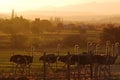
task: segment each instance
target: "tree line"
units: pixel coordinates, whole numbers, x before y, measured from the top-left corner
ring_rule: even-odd
[[[74,31],[75,30],[79,31],[84,28],[87,29],[91,30],[95,30],[95,26],[93,25],[88,25],[90,24],[85,25],[79,24],[80,23],[76,24],[71,22],[72,23],[67,23],[67,24],[59,20],[57,21],[58,22],[44,19],[41,20],[40,18],[36,18],[36,19],[32,21],[24,18],[21,16],[20,17],[16,17],[12,19],[0,19],[0,32],[7,34],[16,34],[21,33],[28,34],[32,33],[30,34],[39,34],[46,31],[49,32],[51,32],[63,30],[70,30]]]
[[[62,44],[67,47],[72,47],[76,44],[80,44],[83,48],[87,42],[87,30],[97,30],[97,28],[103,27],[100,35],[100,39],[102,43],[104,43],[108,40],[110,40],[112,42],[116,42],[116,41],[120,42],[120,38],[119,35],[120,31],[120,27],[118,25],[117,27],[113,24],[87,24],[89,23],[83,24],[82,23],[76,24],[72,23],[64,24],[64,23],[59,21],[59,22],[56,23],[49,20],[41,20],[38,18],[37,18],[33,21],[31,21],[20,16],[21,17],[16,17],[12,19],[0,19],[0,32],[6,34],[10,35],[10,48],[15,48],[19,49],[24,48],[29,48],[31,45],[37,48],[47,47],[45,48],[52,47],[56,47],[57,44]],[[71,34],[67,36],[63,37],[60,40],[56,39],[52,41],[46,42],[44,41],[46,40],[41,40],[40,37],[43,32],[62,32],[60,31],[65,30],[78,31],[78,34]],[[30,39],[31,35],[33,35],[32,38],[31,37]]]

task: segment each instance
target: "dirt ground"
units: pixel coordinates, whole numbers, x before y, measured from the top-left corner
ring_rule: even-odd
[[[120,65],[113,65],[112,64],[111,69],[112,74],[118,77],[120,77]]]

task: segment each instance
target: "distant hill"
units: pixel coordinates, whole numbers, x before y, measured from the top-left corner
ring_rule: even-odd
[[[98,21],[98,22],[105,23],[119,23],[120,25],[120,15],[116,16],[111,16],[103,18],[99,20]]]

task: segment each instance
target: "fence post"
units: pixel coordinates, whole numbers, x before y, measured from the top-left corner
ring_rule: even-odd
[[[112,55],[110,53],[110,41],[106,41],[106,52],[107,56],[108,56]]]
[[[80,80],[80,65],[79,61],[80,63],[79,55],[78,53],[78,65],[77,63],[78,71],[78,80]]]
[[[46,57],[46,52],[44,52],[43,56],[44,54],[43,66],[43,80],[46,80],[46,63],[45,58],[46,60],[45,55]]]
[[[75,55],[77,55],[78,60],[77,58],[78,62],[77,64],[78,72],[78,80],[80,79],[80,70],[79,65],[80,67],[79,60],[79,45],[75,45]],[[74,73],[74,77],[76,80],[75,74],[75,70]]]
[[[67,80],[70,80],[70,62],[68,60],[67,69]],[[68,57],[70,54],[70,52],[68,52]]]
[[[14,75],[16,74],[15,70],[15,66],[13,62],[12,65],[13,68],[12,71]],[[13,51],[12,56],[14,56],[14,52]]]
[[[92,54],[90,50],[90,57],[91,61],[90,66],[90,76],[91,80],[93,80],[93,62],[92,58],[93,56],[93,52]]]

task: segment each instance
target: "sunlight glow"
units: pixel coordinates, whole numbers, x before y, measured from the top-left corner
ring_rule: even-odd
[[[72,4],[74,4],[73,1],[73,0],[70,1],[71,0],[0,0],[0,8],[1,12],[8,12],[12,9],[14,8],[15,10],[20,11],[28,10],[37,9],[45,7],[53,6],[54,7],[64,6]],[[79,1],[80,0],[74,0],[75,1],[75,3]]]
[[[59,7],[64,6],[77,4],[82,3],[97,2],[112,1],[120,1],[118,0],[0,0],[0,13],[3,12],[5,12],[3,13],[9,12],[13,9],[15,9],[17,11],[22,11],[31,10],[44,9],[44,6],[45,8],[50,6],[55,7]]]

